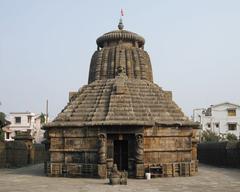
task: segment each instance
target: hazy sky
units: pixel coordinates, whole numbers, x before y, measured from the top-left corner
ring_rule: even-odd
[[[134,0],[123,1],[111,0],[17,0],[0,0],[0,100],[2,104],[0,110],[6,113],[22,111],[30,111],[39,113],[45,111],[45,102],[48,97],[50,117],[54,117],[67,104],[69,91],[77,90],[82,86],[87,83],[89,66],[91,57],[96,48],[96,38],[109,31],[116,29],[120,15],[120,9],[123,8],[125,13],[123,20],[126,29],[142,35],[146,41],[145,49],[150,55],[154,73],[154,81],[164,89],[173,91],[173,98],[186,114],[191,116],[193,108],[204,107],[226,101],[240,104],[240,0],[150,0],[146,1]]]

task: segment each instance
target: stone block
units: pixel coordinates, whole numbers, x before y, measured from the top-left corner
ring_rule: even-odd
[[[62,176],[62,164],[60,163],[51,163],[50,166],[50,176],[56,176],[57,177]]]
[[[136,164],[136,178],[140,179],[143,178],[144,178],[145,170],[144,164]]]
[[[107,176],[107,168],[106,164],[98,164],[98,174],[99,178],[106,178]]]

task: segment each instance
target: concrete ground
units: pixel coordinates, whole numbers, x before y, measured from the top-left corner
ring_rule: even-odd
[[[46,177],[43,173],[43,165],[41,164],[31,166],[15,169],[0,169],[0,192],[71,192],[104,192],[117,191],[128,192],[132,191],[137,192],[163,192],[168,191],[175,192],[179,191],[190,192],[240,192],[240,169],[232,169],[220,168],[204,165],[200,165],[198,175],[191,177],[182,177],[158,178],[147,180],[128,179],[128,185],[124,186],[123,185],[111,186],[107,184],[107,180],[93,179],[69,178],[60,178]]]

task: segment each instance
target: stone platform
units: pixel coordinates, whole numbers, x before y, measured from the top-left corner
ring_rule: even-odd
[[[15,169],[0,169],[0,192],[49,192],[63,192],[67,191],[76,192],[84,192],[91,191],[104,192],[117,191],[128,192],[132,191],[137,192],[141,191],[144,192],[163,192],[168,191],[175,192],[179,191],[190,192],[220,192],[218,191],[227,192],[240,192],[240,169],[232,169],[220,168],[204,165],[200,165],[198,174],[193,177],[172,177],[152,179],[148,181],[146,180],[128,179],[128,185],[111,186],[107,184],[107,180],[103,179],[90,179],[68,178],[62,178],[46,177],[43,173],[43,164],[36,165]]]

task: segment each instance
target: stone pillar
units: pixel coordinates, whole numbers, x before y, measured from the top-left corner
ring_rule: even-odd
[[[143,144],[143,134],[137,134],[135,135],[136,141],[136,150],[135,159],[137,164],[143,164],[144,162],[144,156],[143,156],[144,154],[143,147],[144,149]]]
[[[136,169],[136,178],[144,178],[145,169],[144,166],[144,145],[143,141],[144,137],[143,134],[139,133],[135,135],[136,141],[136,145],[135,149],[136,153],[135,155]]]
[[[105,164],[106,162],[106,135],[102,133],[98,135],[98,163],[101,164]]]
[[[101,132],[98,136],[98,176],[101,178],[106,178],[107,174],[106,163],[106,140],[107,142],[106,134],[102,133]]]

